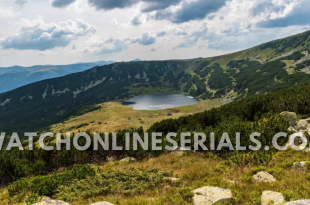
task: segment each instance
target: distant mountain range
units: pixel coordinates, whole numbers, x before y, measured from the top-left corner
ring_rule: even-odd
[[[186,60],[123,62],[102,66],[97,66],[92,69],[58,78],[46,80],[31,84],[0,95],[0,109],[1,113],[0,126],[0,131],[34,131],[48,129],[50,125],[60,122],[72,116],[79,115],[95,108],[95,104],[116,100],[122,100],[140,94],[158,93],[168,92],[181,93],[201,99],[222,98],[239,99],[299,85],[310,82],[310,31],[304,33],[267,43],[242,51],[217,57]]]
[[[28,84],[47,79],[59,77],[78,72],[81,72],[94,67],[97,66],[107,65],[115,62],[112,61],[100,61],[98,62],[85,63],[81,63],[66,65],[39,65],[28,67],[17,66],[7,67],[0,67],[0,93],[6,92]]]

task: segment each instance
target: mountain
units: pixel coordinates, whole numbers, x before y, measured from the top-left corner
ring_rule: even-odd
[[[81,72],[94,67],[97,66],[105,65],[113,63],[112,61],[98,61],[100,62],[84,63],[80,63],[68,65],[38,65],[30,67],[13,66],[11,67],[0,67],[0,93],[6,92],[28,84],[47,79],[59,77],[67,75],[72,73]]]
[[[260,45],[250,49],[217,57],[186,60],[155,61],[123,62],[102,66],[98,66],[86,71],[48,80],[37,82],[0,95],[0,108],[1,112],[0,131],[33,131],[46,129],[52,124],[60,122],[71,116],[97,109],[94,105],[99,103],[116,100],[123,100],[134,95],[158,92],[168,92],[183,93],[201,99],[224,98],[239,99],[307,83],[310,83],[310,30],[304,33]]]
[[[134,59],[133,62],[139,62],[143,60],[136,58],[138,59]]]

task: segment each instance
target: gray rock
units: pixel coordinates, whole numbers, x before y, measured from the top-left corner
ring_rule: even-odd
[[[222,188],[206,186],[207,187],[204,187],[197,189],[194,190],[194,194],[195,194],[193,199],[194,205],[212,205],[216,203],[221,203],[230,202],[233,200],[232,197],[232,193],[230,190],[222,189]]]
[[[253,179],[258,182],[275,182],[276,180],[276,178],[267,172],[263,171],[259,172],[253,176]]]
[[[302,162],[295,162],[293,165],[294,169],[297,170],[301,170],[305,169],[306,165],[306,162],[304,161]]]
[[[180,179],[179,178],[171,177],[164,177],[164,180],[173,182],[174,181],[179,181]]]
[[[138,161],[136,159],[131,157],[126,157],[128,158],[125,158],[121,160],[120,161],[120,162],[125,163],[133,162]]]
[[[285,120],[291,124],[289,125],[293,127],[297,125],[297,114],[293,112],[290,112],[286,111],[281,113],[280,114],[284,119]]]
[[[307,130],[308,126],[308,121],[306,120],[299,120],[296,127],[297,130]]]
[[[282,193],[269,191],[264,191],[262,194],[261,201],[261,205],[283,205],[285,203],[285,199]]]
[[[71,205],[67,203],[59,200],[55,200],[48,197],[42,197],[40,201],[41,202],[39,202],[33,205]]]
[[[286,205],[310,205],[310,200],[297,200],[299,201],[295,201],[284,204]]]
[[[195,152],[195,151],[188,149],[187,149],[183,147],[177,147],[172,151],[172,155],[173,154],[177,156],[182,156],[186,154],[191,152]]]
[[[108,162],[112,162],[116,161],[116,158],[112,156],[107,156],[106,158]]]

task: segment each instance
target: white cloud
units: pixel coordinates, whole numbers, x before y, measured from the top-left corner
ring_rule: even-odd
[[[154,32],[150,31],[151,32],[146,32],[141,35],[143,36],[140,36],[131,40],[132,43],[137,43],[143,45],[151,45],[155,43],[156,41],[156,34]]]
[[[122,51],[127,49],[128,47],[129,41],[128,39],[120,38],[115,38],[111,37],[103,41],[99,40],[92,41],[90,46],[91,48],[86,50],[87,52],[91,52],[95,54],[108,54],[122,52]]]
[[[145,23],[146,19],[145,16],[139,13],[139,14],[134,15],[130,21],[129,24],[133,26],[138,26]]]
[[[16,16],[16,13],[10,8],[3,8],[0,3],[0,18],[12,18]]]
[[[28,0],[15,0],[15,3],[21,6],[24,6],[24,4],[28,3]]]
[[[31,20],[23,19],[21,23],[21,27],[19,32],[3,40],[1,44],[4,49],[29,50],[39,50],[41,51],[51,49],[57,47],[65,47],[70,44],[71,41],[79,37],[94,34],[97,30],[95,27],[79,19],[74,21],[70,20],[65,21],[58,24],[52,23],[47,23],[40,17],[37,19]]]

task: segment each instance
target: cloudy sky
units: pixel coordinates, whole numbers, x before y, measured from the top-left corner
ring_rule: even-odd
[[[310,29],[310,0],[0,0],[0,66],[47,64],[66,64],[80,62],[87,62],[103,60],[127,61],[139,58],[145,60],[184,59],[213,56],[251,47],[261,43],[301,32]]]

